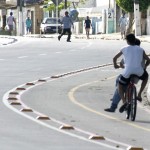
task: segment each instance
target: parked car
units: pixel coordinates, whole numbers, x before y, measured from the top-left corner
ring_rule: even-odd
[[[40,26],[40,30],[42,34],[53,33],[57,33],[57,29],[58,29],[58,33],[61,33],[62,31],[62,27],[60,19],[56,18],[44,18]]]

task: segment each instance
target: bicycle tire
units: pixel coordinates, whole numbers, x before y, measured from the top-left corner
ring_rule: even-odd
[[[126,109],[126,119],[129,119],[130,118],[131,110],[131,104],[128,104],[127,108]]]
[[[131,107],[130,103],[131,99],[131,93],[130,95],[131,91],[131,89],[132,88],[128,87],[126,93],[125,94],[125,98],[128,105],[126,109],[126,119],[129,119],[130,117]]]
[[[137,87],[133,86],[131,92],[131,110],[130,114],[131,118],[131,121],[135,121],[136,115],[137,105],[137,100],[136,99],[137,95],[136,97],[137,91],[136,93],[136,88]]]

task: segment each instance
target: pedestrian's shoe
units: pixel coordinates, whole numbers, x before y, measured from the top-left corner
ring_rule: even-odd
[[[120,107],[119,112],[122,113],[124,112],[127,106],[127,103],[125,103]]]
[[[60,41],[61,36],[58,36],[58,40]]]
[[[72,42],[69,40],[67,40],[67,42]]]
[[[111,112],[115,112],[115,109],[109,108],[107,108],[103,110],[106,110],[104,111]]]

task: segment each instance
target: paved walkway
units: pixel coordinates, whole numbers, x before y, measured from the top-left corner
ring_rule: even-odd
[[[97,39],[112,40],[121,40],[121,36],[120,33],[113,33],[111,34],[104,34],[90,35],[90,39]],[[48,34],[50,35],[46,34],[48,35],[32,34],[30,35],[24,35],[24,37],[28,37],[43,38],[57,38],[58,36],[58,34]],[[142,36],[137,36],[137,38],[138,38],[143,42],[150,42],[150,35],[144,35]],[[73,34],[72,37],[73,38],[82,39],[86,39],[86,35],[82,34],[77,35]]]
[[[94,35],[90,35],[90,39],[97,39],[112,40],[122,40],[121,37],[120,33],[114,33],[110,34],[102,34]],[[4,44],[13,42],[16,39],[20,37],[18,36],[12,36],[0,35],[0,44]],[[39,34],[30,34],[28,35],[24,35],[23,37],[41,38],[57,38],[58,36],[58,34],[41,35]],[[137,36],[137,38],[138,38],[143,42],[150,42],[150,35],[144,35],[142,36]],[[86,39],[86,35],[81,34],[77,35],[73,34],[75,35],[72,35],[72,38],[81,39]]]

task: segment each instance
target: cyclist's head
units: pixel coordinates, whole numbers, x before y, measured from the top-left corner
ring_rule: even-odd
[[[134,34],[130,33],[131,34],[126,35],[126,39],[128,44],[131,45],[135,45],[135,43],[136,39]]]
[[[135,40],[135,45],[136,45],[140,46],[141,42],[137,37]]]

